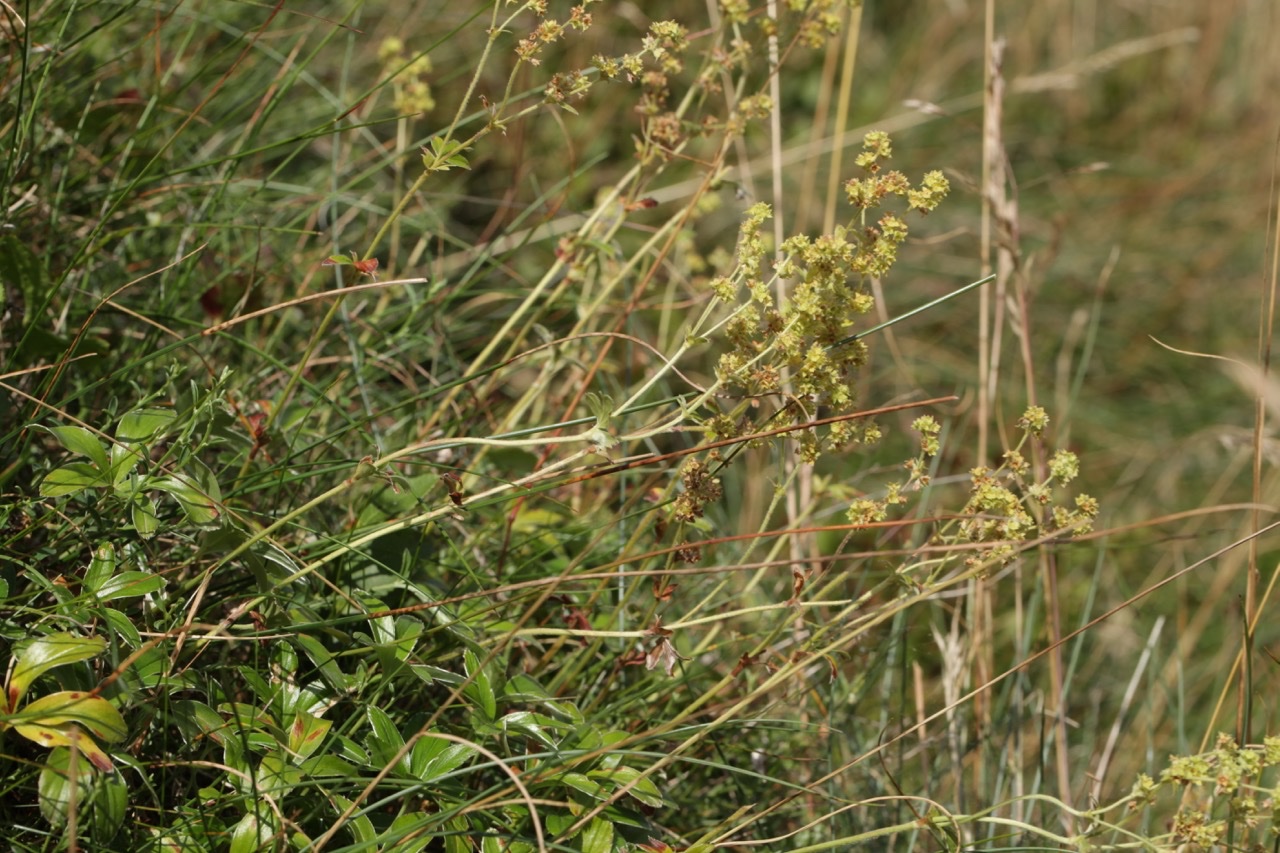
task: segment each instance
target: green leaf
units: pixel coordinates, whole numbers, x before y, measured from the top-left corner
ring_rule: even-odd
[[[423,159],[424,167],[429,171],[447,171],[455,167],[459,168],[470,169],[469,162],[463,154],[464,149],[463,144],[455,140],[446,141],[444,137],[437,135],[428,140],[429,151],[423,149]]]
[[[372,733],[366,739],[366,744],[370,749],[374,761],[384,766],[389,765],[404,746],[404,739],[388,715],[377,706],[367,706],[366,717],[372,729]],[[409,769],[407,761],[402,759],[405,770]]]
[[[420,781],[428,782],[446,775],[464,764],[477,754],[478,750],[470,745],[447,741],[443,738],[433,737],[427,734],[414,743],[414,752],[411,767],[418,766],[414,774]]]
[[[473,652],[469,650],[464,653],[465,670],[468,676],[474,678],[464,690],[464,694],[476,702],[484,716],[486,722],[494,720],[496,713],[496,699],[492,685],[486,672],[480,665],[478,656]]]
[[[268,753],[278,748],[280,740],[276,735],[278,731],[273,719],[267,711],[255,705],[241,702],[225,702],[218,705],[217,711],[225,717],[224,726],[229,729],[228,736],[221,741],[225,752],[232,748],[247,771],[249,767],[249,760],[239,758],[239,750],[246,750],[261,753]],[[248,779],[238,778],[236,783],[248,786]],[[242,675],[249,668],[243,667],[237,670]]]
[[[340,734],[334,734],[334,739],[337,748],[333,750],[334,754],[365,768],[371,764],[368,752],[353,740]]]
[[[411,814],[401,814],[393,821],[389,830],[380,837],[384,844],[377,849],[393,850],[397,853],[419,853],[427,848],[433,841],[431,834],[422,831],[427,822],[421,815]]]
[[[264,802],[252,801],[258,804],[257,813],[246,814],[232,830],[229,851],[233,853],[255,853],[270,846],[271,841],[275,834],[275,827],[270,808]]]
[[[352,781],[358,778],[360,774],[354,765],[336,756],[326,752],[306,760],[300,766],[303,773],[311,780],[331,780]]]
[[[152,480],[147,483],[149,487],[168,493],[178,501],[189,520],[198,525],[205,525],[216,522],[221,513],[221,493],[213,476],[204,465],[193,461],[202,470],[199,484],[193,477],[174,475]]]
[[[72,806],[72,782],[70,778],[73,752],[63,746],[49,753],[49,759],[40,773],[37,789],[40,794],[40,812],[50,824],[60,828],[65,825]],[[78,803],[88,799],[88,787],[87,783],[88,767],[76,766],[76,774],[79,779],[78,791],[74,797]]]
[[[95,593],[114,575],[117,563],[116,553],[113,544],[107,543],[97,547],[83,578],[83,587],[87,592]]]
[[[87,800],[90,792],[88,785],[93,770],[83,756],[64,747],[59,747],[51,752],[48,759],[39,776],[38,791],[41,814],[49,823],[59,828],[64,826],[72,808],[77,808]],[[71,782],[74,755],[74,773],[79,785],[73,786]]]
[[[603,395],[592,392],[588,392],[583,399],[586,407],[596,419],[596,427],[606,431],[610,426],[612,413],[615,406],[613,398],[607,394]]]
[[[540,808],[540,812],[543,816],[546,833],[551,836],[558,837],[568,830],[578,820],[573,814],[566,812],[554,812],[544,808]]]
[[[138,534],[144,538],[149,538],[155,534],[160,526],[160,521],[153,501],[145,495],[136,495],[131,502],[131,518],[134,528]]]
[[[290,763],[287,756],[278,751],[263,757],[258,767],[258,784],[263,793],[274,798],[282,798],[301,783],[302,777],[300,769]]]
[[[142,643],[141,635],[128,616],[113,608],[103,607],[94,609],[95,615],[108,625],[115,634],[130,648],[137,649]]]
[[[581,723],[585,720],[580,710],[571,702],[553,699],[537,680],[523,673],[515,673],[509,677],[503,687],[503,698],[511,702],[530,703],[538,703],[553,713],[574,723]]]
[[[159,648],[153,646],[140,651],[136,657],[131,658],[132,662],[121,675],[121,685],[130,689],[151,691],[163,687],[171,691],[185,689],[187,678],[185,673],[173,679],[168,678],[171,662],[169,657]],[[98,613],[113,613],[118,611],[108,608],[101,608]]]
[[[545,731],[546,728],[566,728],[566,726],[550,718],[528,711],[519,711],[505,715],[497,721],[498,727],[504,731],[515,731],[528,735],[551,749],[555,749],[558,745],[558,741]]]
[[[443,753],[450,744],[448,740],[438,737],[434,737],[427,733],[417,739],[410,750],[410,761],[409,765],[411,774],[419,778],[423,778],[423,772],[431,761]]]
[[[347,676],[338,666],[331,653],[315,638],[306,634],[293,635],[292,642],[312,663],[320,672],[327,685],[336,692],[343,693],[349,689],[349,680]]]
[[[95,787],[91,817],[91,834],[95,841],[101,843],[111,840],[123,824],[128,803],[128,789],[121,774],[101,774],[95,781]]]
[[[51,752],[39,775],[38,792],[41,813],[50,824],[59,829],[64,827],[73,809],[77,815],[80,828],[99,846],[104,845],[116,834],[123,822],[127,803],[127,788],[118,774],[95,774],[85,756],[63,746]]]
[[[396,640],[392,647],[396,660],[402,662],[408,660],[413,653],[418,640],[426,628],[420,620],[401,617],[396,620],[395,628]]]
[[[165,582],[164,577],[149,572],[137,571],[129,571],[120,574],[103,584],[96,594],[100,601],[109,601],[146,595],[163,589]]]
[[[353,839],[356,843],[372,849],[377,833],[372,821],[357,808],[343,824],[343,828],[352,835]],[[338,794],[329,794],[336,808],[335,817],[351,808],[353,804],[350,800]]]
[[[211,706],[195,700],[177,699],[170,702],[171,718],[187,741],[194,741],[204,735],[220,745],[229,735],[225,720]]]
[[[582,853],[608,853],[612,850],[614,829],[613,824],[599,817],[594,817],[583,831],[581,837],[581,845]]]
[[[619,767],[607,770],[595,770],[587,772],[589,777],[610,780],[618,787],[634,783],[627,793],[644,804],[655,808],[660,807],[664,804],[660,791],[650,778],[643,776],[642,771],[628,767]]]
[[[107,487],[111,483],[104,473],[89,463],[79,462],[72,462],[51,471],[47,474],[41,483],[39,491],[42,497],[59,497],[80,492],[87,489]]]
[[[56,426],[47,428],[67,450],[80,455],[87,456],[96,468],[100,471],[106,471],[108,467],[107,453],[98,437],[88,430],[78,426]]]
[[[134,469],[143,459],[142,453],[137,449],[125,444],[118,443],[111,446],[109,455],[110,459],[109,473],[112,486],[118,490],[122,490]]]
[[[16,663],[8,684],[9,708],[16,708],[27,689],[36,678],[53,668],[90,659],[101,653],[106,647],[106,641],[98,637],[79,637],[66,633],[55,633],[35,640],[24,646],[18,653]]]
[[[598,784],[583,774],[575,772],[570,772],[559,775],[557,779],[568,787],[596,799],[604,799],[608,793]]]
[[[451,819],[445,823],[449,833],[444,837],[445,853],[472,853],[473,849],[470,843],[470,838],[474,835],[470,823],[465,816],[460,816]]]
[[[527,674],[517,672],[508,679],[503,689],[503,695],[511,700],[523,702],[540,701],[545,701],[551,697],[542,685],[536,680]]]
[[[115,431],[115,438],[119,441],[127,443],[143,443],[154,439],[167,430],[177,417],[176,413],[170,409],[146,408],[132,411],[123,416]]]

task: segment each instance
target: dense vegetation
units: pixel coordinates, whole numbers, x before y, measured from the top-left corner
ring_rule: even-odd
[[[761,3],[349,3],[308,9],[202,0],[164,6],[52,0],[4,9],[0,360],[0,650],[8,664],[0,710],[0,814],[11,849],[584,851],[922,849],[1276,849],[1276,656],[1267,649],[1274,505],[1268,185],[1280,14],[1241,2],[979,4],[970,0]]]

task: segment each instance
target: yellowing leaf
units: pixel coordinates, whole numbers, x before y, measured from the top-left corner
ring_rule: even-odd
[[[72,723],[55,726],[36,724],[18,724],[13,727],[20,735],[46,748],[63,747],[73,747],[86,757],[95,767],[104,772],[112,770],[113,764],[110,758],[93,739]]]
[[[39,698],[26,705],[17,716],[21,721],[20,725],[37,725],[49,727],[59,727],[69,723],[78,725],[109,742],[117,742],[127,737],[127,727],[120,713],[110,702],[96,695],[79,691],[63,691]]]

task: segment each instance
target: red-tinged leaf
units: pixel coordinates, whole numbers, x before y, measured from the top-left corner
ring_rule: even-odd
[[[361,274],[367,276],[374,277],[379,266],[379,262],[377,258],[370,258],[372,259],[353,261],[352,266]]]
[[[565,622],[568,627],[573,630],[580,630],[584,631],[591,630],[592,626],[585,614],[580,608],[571,606],[565,608],[564,613]]]
[[[673,645],[667,638],[663,637],[655,643],[646,656],[646,668],[651,671],[661,664],[666,674],[672,676],[677,662],[684,659],[676,651]]]
[[[104,751],[90,738],[86,735],[81,734],[77,741],[80,752],[84,754],[97,769],[105,773],[113,771],[114,765],[109,755]]]
[[[619,657],[618,661],[620,666],[634,666],[641,665],[646,663],[647,655],[643,651],[636,649],[627,652]]]
[[[793,583],[793,591],[792,600],[798,600],[800,595],[806,584],[807,578],[807,574],[798,568],[792,567]]]
[[[756,665],[759,661],[759,657],[744,653],[740,658],[730,677],[735,677],[748,668]]]
[[[664,842],[651,838],[648,839],[648,843],[638,843],[637,848],[648,853],[674,853],[674,849]]]
[[[666,583],[664,579],[659,578],[655,578],[653,582],[653,593],[656,599],[663,602],[670,601],[674,593],[678,589],[678,585]]]
[[[202,293],[198,300],[202,310],[209,319],[215,319],[224,316],[227,311],[223,301],[220,287],[215,285]]]
[[[663,627],[661,618],[660,616],[655,618],[653,625],[648,629],[646,633],[651,636],[662,637],[668,637],[672,636],[672,631]]]
[[[448,490],[448,495],[451,501],[455,506],[462,507],[465,495],[462,486],[460,476],[450,470],[440,474],[440,478]]]
[[[315,716],[305,711],[299,710],[289,731],[289,748],[291,752],[302,758],[306,758],[312,755],[320,745],[332,725],[332,721],[326,720]]]
[[[245,425],[256,446],[265,443],[266,429],[266,417],[265,413],[259,412],[248,415],[244,420]]]

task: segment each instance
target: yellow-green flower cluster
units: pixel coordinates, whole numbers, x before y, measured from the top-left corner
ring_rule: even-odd
[[[960,526],[962,537],[968,541],[992,543],[999,553],[988,551],[976,555],[969,560],[973,566],[1010,559],[1016,554],[1015,544],[1038,537],[1062,533],[1076,534],[1088,532],[1100,509],[1097,500],[1085,494],[1075,496],[1071,505],[1054,504],[1053,487],[1067,484],[1079,475],[1079,462],[1074,453],[1058,449],[1049,459],[1047,476],[1041,481],[1029,481],[1033,468],[1019,448],[1006,451],[1001,467],[997,470],[981,467],[973,468],[969,500],[962,512],[965,517]],[[1034,406],[1027,409],[1017,423],[1024,434],[1023,441],[1039,441],[1050,422],[1043,408]]]
[[[393,102],[394,108],[399,115],[416,115],[430,112],[436,105],[427,79],[433,67],[427,54],[422,54],[407,60],[404,44],[400,38],[391,37],[383,40],[379,48],[378,55],[384,74],[392,80]]]
[[[1268,810],[1270,819],[1266,828],[1268,849],[1280,833],[1280,815],[1276,811],[1276,803],[1280,801],[1280,789],[1263,784],[1263,772],[1280,764],[1280,737],[1266,736],[1261,747],[1241,748],[1231,735],[1220,734],[1212,752],[1201,755],[1173,756],[1157,782],[1145,775],[1140,775],[1129,796],[1131,810],[1152,804],[1160,787],[1173,788],[1183,801],[1170,826],[1171,841],[1177,845],[1191,845],[1199,849],[1208,849],[1222,842],[1228,823],[1234,824],[1238,830],[1252,830],[1262,825],[1264,808]],[[1247,837],[1236,836],[1237,849],[1263,849],[1246,844]],[[1199,795],[1187,796],[1187,788],[1198,789]]]
[[[726,325],[726,337],[733,348],[720,357],[717,374],[729,387],[755,396],[781,390],[784,378],[790,378],[790,402],[772,423],[780,425],[798,423],[823,413],[843,413],[856,406],[856,379],[868,353],[864,342],[846,340],[861,316],[871,311],[875,302],[863,286],[867,279],[885,274],[896,260],[897,250],[907,237],[908,227],[902,216],[885,210],[873,226],[864,225],[868,211],[893,197],[905,197],[912,189],[907,177],[897,172],[882,173],[880,164],[892,154],[891,140],[884,132],[867,133],[858,163],[867,177],[849,183],[851,201],[856,209],[854,220],[820,236],[796,235],[784,240],[772,276],[767,273],[769,246],[761,231],[772,210],[762,203],[751,206],[739,231],[736,270],[712,283],[716,296],[726,300],[744,285],[751,298]],[[823,446],[815,437],[800,437],[802,458],[816,460]],[[775,306],[770,293],[778,278],[791,282],[785,305]],[[846,426],[828,438],[833,443],[859,440],[859,429]],[[930,183],[927,195],[940,200],[946,179]],[[912,477],[922,483],[922,467]]]
[[[917,418],[912,424],[912,428],[920,435],[920,454],[906,462],[905,466],[909,473],[907,487],[918,488],[929,485],[930,477],[928,470],[929,462],[940,450],[939,437],[941,426],[933,416],[926,415]]]

